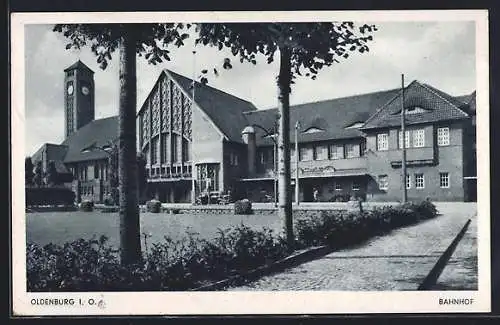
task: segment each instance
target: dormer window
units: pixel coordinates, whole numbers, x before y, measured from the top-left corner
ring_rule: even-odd
[[[416,114],[429,112],[430,110],[417,106],[412,106],[414,107],[409,107],[405,108],[405,114]],[[401,114],[401,110],[399,110],[395,112],[391,114],[393,115],[396,115]]]
[[[317,133],[324,132],[324,130],[316,127],[311,127],[309,128],[302,133],[306,134]]]
[[[364,124],[363,122],[356,122],[352,124],[345,127],[345,129],[357,129],[361,128]]]

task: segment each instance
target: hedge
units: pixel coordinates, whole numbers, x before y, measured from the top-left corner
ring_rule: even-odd
[[[170,290],[186,290],[206,283],[223,279],[233,274],[244,272],[265,264],[273,262],[287,255],[286,243],[268,229],[257,231],[246,226],[241,225],[219,231],[215,239],[211,241],[199,239],[196,234],[190,233],[182,240],[176,241],[166,238],[164,242],[155,244],[145,253],[144,260],[134,266],[122,266],[119,262],[117,252],[107,244],[107,238],[103,236],[99,239],[86,240],[82,239],[61,246],[50,244],[43,247],[30,243],[27,248],[27,291],[37,292],[52,291],[125,291],[136,290],[147,291]]]
[[[294,225],[297,243],[299,247],[304,247],[320,245],[327,245],[339,248],[352,244],[357,244],[373,236],[384,233],[393,229],[417,223],[421,220],[433,218],[437,215],[436,207],[429,201],[424,201],[417,204],[413,203],[409,203],[394,207],[387,206],[380,208],[375,208],[370,211],[357,212],[341,211],[322,211],[319,217],[317,215],[307,215],[300,219],[295,221]]]
[[[28,207],[32,206],[63,205],[74,205],[75,199],[75,193],[71,189],[64,187],[25,187],[26,201],[26,206]]]

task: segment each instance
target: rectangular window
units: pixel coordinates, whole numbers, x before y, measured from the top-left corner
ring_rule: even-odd
[[[168,134],[162,134],[161,153],[162,154],[161,161],[164,162],[169,162],[170,160],[169,153],[169,139]]]
[[[330,159],[343,159],[344,157],[344,150],[342,145],[330,145]]]
[[[437,142],[438,146],[448,146],[450,143],[449,132],[449,128],[447,127],[442,127],[437,129]]]
[[[360,189],[360,185],[358,181],[357,180],[353,180],[352,185],[352,190],[355,191],[359,191]]]
[[[378,177],[379,189],[382,190],[387,190],[388,188],[388,176],[386,175],[379,175]]]
[[[447,172],[441,172],[443,173],[439,173],[440,185],[441,188],[448,188],[450,187],[449,178],[449,173]]]
[[[318,146],[316,147],[315,148],[315,160],[323,160],[328,159],[328,148],[325,146]]]
[[[190,161],[190,157],[189,142],[187,140],[183,139],[182,140],[182,145],[183,161],[189,162]]]
[[[410,131],[406,131],[405,129],[405,148],[409,148],[410,146]],[[402,146],[402,143],[403,139],[402,135],[402,131],[399,131],[398,134],[399,147],[401,150]]]
[[[388,134],[386,133],[380,133],[382,134],[377,134],[377,150],[379,151],[383,151],[388,150]]]
[[[230,165],[237,166],[238,164],[238,156],[233,152],[231,152],[230,155]]]
[[[312,160],[312,148],[307,147],[303,147],[299,149],[300,153],[299,151],[300,158],[299,156],[300,161],[308,161]]]
[[[424,174],[420,173],[419,174],[415,174],[415,188],[418,189],[423,189],[425,187]]]
[[[412,175],[408,174],[406,176],[406,188],[409,189],[411,188],[411,176]]]
[[[96,164],[94,166],[94,179],[99,179],[99,166],[100,165]]]
[[[264,165],[265,163],[266,165],[266,153],[263,149],[261,152],[260,150],[260,157],[259,155],[260,164]]]
[[[424,147],[425,145],[425,134],[423,129],[413,130],[413,146],[416,147]]]
[[[360,151],[359,144],[347,144],[346,147],[346,152],[347,158],[352,158],[361,156],[360,155]]]
[[[338,191],[342,191],[342,184],[338,182],[336,182],[335,185],[335,190]]]
[[[172,162],[177,162],[178,160],[178,137],[176,134],[172,134],[172,143],[171,141],[172,147]]]
[[[151,163],[154,164],[158,163],[158,138],[153,138],[151,142],[152,146],[151,147],[152,151],[151,152]]]

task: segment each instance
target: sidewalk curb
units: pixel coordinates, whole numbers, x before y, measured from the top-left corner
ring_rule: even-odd
[[[471,219],[468,219],[464,226],[462,227],[460,231],[455,237],[451,243],[443,253],[440,257],[424,280],[419,286],[417,290],[421,291],[426,290],[432,290],[432,287],[435,286],[438,279],[448,262],[455,250],[459,242],[460,242],[468,228],[471,222]]]
[[[291,255],[286,257],[271,264],[262,266],[244,273],[239,274],[220,281],[201,286],[188,291],[209,291],[222,290],[230,286],[241,285],[255,280],[263,276],[278,272],[288,268],[294,267],[306,262],[333,252],[334,248],[327,246],[320,246],[296,252]]]

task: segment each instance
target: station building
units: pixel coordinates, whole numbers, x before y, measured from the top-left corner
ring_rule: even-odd
[[[296,161],[298,157],[299,201],[313,201],[315,191],[320,201],[334,201],[343,200],[354,196],[370,201],[400,201],[403,186],[407,186],[408,200],[418,200],[428,198],[441,201],[468,201],[476,199],[476,179],[475,92],[461,96],[452,96],[425,83],[414,80],[403,90],[394,89],[292,106],[290,110],[291,170],[290,191],[295,187]],[[212,87],[195,82],[194,102],[192,80],[169,70],[163,70],[137,114],[138,150],[146,156],[149,196],[158,198],[163,202],[189,202],[202,193],[231,193],[237,197],[246,197],[254,201],[273,200],[276,177],[276,140],[277,109],[258,110],[252,103]],[[72,185],[79,199],[89,198],[99,203],[109,192],[107,148],[118,137],[118,116],[95,120],[93,72],[80,61],[65,70],[65,107],[66,139],[59,145],[46,143],[45,147],[56,148],[54,157],[42,156],[49,160],[60,160],[74,178]],[[407,151],[407,173],[404,184],[401,170],[403,141]],[[401,133],[401,105],[404,101],[406,128],[405,137]],[[294,151],[296,134],[298,141],[298,153]],[[104,150],[85,150],[98,147]]]

